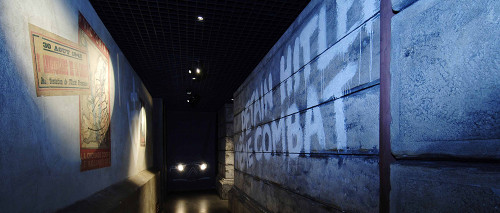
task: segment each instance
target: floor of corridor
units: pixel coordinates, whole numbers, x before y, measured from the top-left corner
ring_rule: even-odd
[[[228,201],[220,199],[215,190],[211,190],[209,191],[203,191],[181,192],[172,192],[168,195],[165,203],[163,212],[168,213],[228,213]]]

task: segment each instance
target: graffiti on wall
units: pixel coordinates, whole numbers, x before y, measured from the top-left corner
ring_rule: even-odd
[[[237,149],[236,160],[240,167],[250,166],[263,158],[268,159],[275,153],[288,153],[290,157],[295,158],[301,154],[310,155],[312,144],[318,149],[324,150],[328,147],[338,150],[347,150],[347,136],[343,101],[342,97],[350,93],[350,89],[363,83],[372,81],[373,30],[370,22],[364,24],[356,30],[354,25],[347,26],[347,18],[349,9],[353,6],[353,0],[336,4],[336,11],[327,12],[326,6],[322,6],[305,24],[301,31],[285,47],[279,61],[279,86],[273,90],[273,76],[271,71],[265,73],[260,83],[251,93],[245,104],[246,108],[238,115],[241,123],[241,132],[236,139],[238,144]],[[333,111],[335,115],[334,124],[334,130],[325,130],[325,125],[322,114],[322,109],[317,105],[333,99]],[[336,38],[340,40],[332,46],[328,48],[327,35],[327,15],[334,15],[336,22]],[[362,20],[367,20],[376,14],[376,2],[367,0],[364,4]],[[361,81],[361,48],[369,50],[369,66],[364,71],[368,79]],[[325,131],[334,131],[335,138],[327,141]],[[298,100],[306,98],[305,103],[299,107]],[[362,38],[361,31],[368,33],[367,38]],[[352,52],[359,55],[351,57]],[[342,63],[332,63],[336,60]],[[280,115],[271,115],[275,112]]]

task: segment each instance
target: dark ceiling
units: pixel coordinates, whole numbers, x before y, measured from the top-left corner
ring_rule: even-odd
[[[225,103],[230,102],[235,91],[310,1],[304,0],[285,1],[281,0],[260,0],[190,1],[120,0],[90,0],[97,13],[127,58],[146,86],[153,97],[163,99],[168,110],[188,111],[216,111]],[[204,77],[193,80],[188,70],[197,64],[201,66]],[[189,89],[197,100],[194,105],[187,102]],[[204,20],[198,22],[198,16],[202,16]]]

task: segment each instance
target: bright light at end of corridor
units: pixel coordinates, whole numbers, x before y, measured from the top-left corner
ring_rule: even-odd
[[[200,170],[205,170],[207,167],[207,165],[208,164],[204,163],[200,165]]]
[[[177,165],[177,170],[181,172],[184,170],[184,165],[180,164]]]

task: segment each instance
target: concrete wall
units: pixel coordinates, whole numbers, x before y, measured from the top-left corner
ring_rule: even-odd
[[[233,137],[234,133],[233,120],[233,104],[225,104],[218,112],[218,120],[217,118],[218,126],[218,170],[217,177],[216,188],[220,197],[226,200],[228,199],[228,193],[234,184],[234,146]]]
[[[500,30],[500,2],[492,0],[464,1],[413,0],[393,0],[393,9],[399,12],[392,18],[391,69],[391,145],[394,156],[398,159],[391,167],[391,195],[390,206],[392,212],[496,212],[500,207],[500,170],[497,162],[500,158],[500,51],[500,41],[498,37]]]
[[[2,212],[50,212],[67,206],[113,184],[135,175],[153,165],[152,98],[112,38],[88,1],[40,0],[2,0],[0,5],[0,92],[0,207]],[[80,172],[79,117],[79,96],[60,96],[36,97],[28,26],[28,22],[77,43],[78,41],[78,11],[82,13],[109,50],[112,64],[111,69],[111,167]],[[147,119],[147,138],[146,147],[140,147],[138,132],[138,117],[140,110],[132,97],[138,97],[144,101]]]
[[[392,137],[392,150],[398,156],[416,157],[424,155],[449,156],[467,158],[485,158],[500,159],[500,97],[498,86],[500,81],[499,66],[500,55],[498,49],[500,42],[493,34],[499,33],[500,2],[486,0],[470,2],[466,1],[449,2],[427,1],[417,2],[394,16],[392,20],[392,35],[391,92],[393,122],[391,127]]]
[[[351,211],[372,212],[378,210],[379,200],[378,158],[379,110],[379,39],[379,0],[345,1],[319,1],[313,0],[304,10],[241,86],[234,94],[235,188],[229,201],[234,212],[246,205],[243,199],[266,211],[283,212],[308,211],[312,212],[333,211]]]
[[[495,212],[500,208],[499,183],[500,123],[499,58],[500,40],[496,38],[500,28],[500,2],[491,0],[467,1],[412,0],[392,0],[391,19],[379,19],[379,1],[332,1],[311,2],[235,93],[234,118],[235,140],[235,185],[230,193],[230,208],[235,212],[329,212],[333,211],[364,212],[390,211],[395,212],[457,212],[462,211]],[[379,134],[383,135],[390,130],[390,145],[395,159],[379,158]],[[380,61],[390,61],[390,85],[380,85]],[[381,55],[381,34],[381,29],[385,35],[391,35],[390,55]],[[381,130],[379,124],[379,110],[390,112],[387,116],[393,117],[389,128]],[[390,111],[380,108],[380,96],[390,97]],[[390,86],[390,93],[380,94],[380,86]],[[392,21],[389,28],[381,28],[381,21]],[[384,165],[391,165],[387,172]]]

